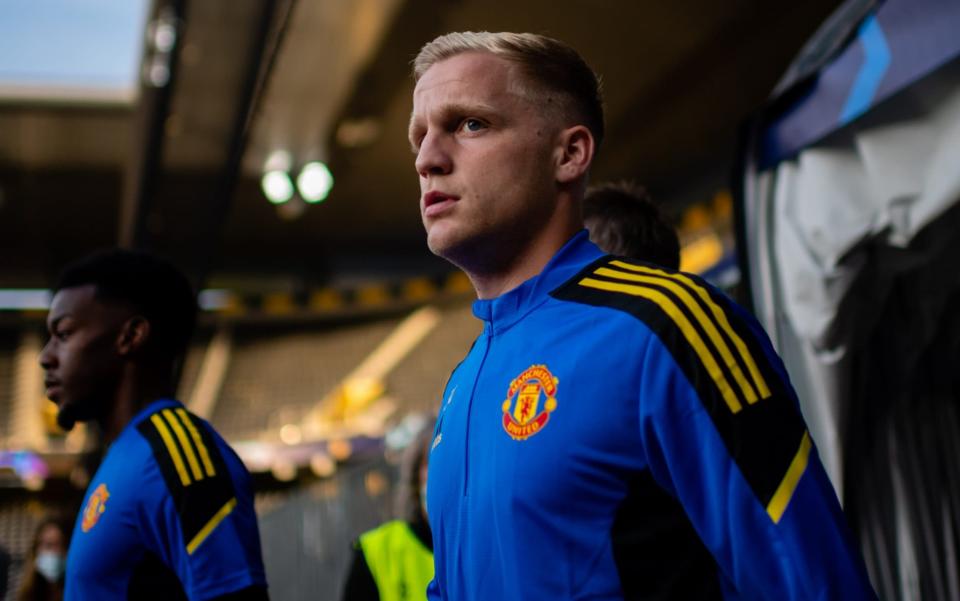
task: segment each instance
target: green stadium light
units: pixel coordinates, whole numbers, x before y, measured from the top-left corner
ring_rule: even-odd
[[[267,199],[274,204],[282,204],[287,202],[293,197],[294,191],[294,186],[288,173],[284,171],[269,171],[264,174],[261,181],[262,190]]]
[[[323,162],[310,162],[302,168],[297,179],[297,187],[301,197],[305,202],[313,204],[321,202],[327,198],[334,183],[333,177],[328,167]]]

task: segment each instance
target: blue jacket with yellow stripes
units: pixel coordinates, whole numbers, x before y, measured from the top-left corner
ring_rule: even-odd
[[[583,231],[568,242],[538,276],[496,299],[475,301],[474,314],[485,322],[483,331],[446,386],[430,455],[427,504],[435,546],[436,575],[428,590],[431,600],[680,599],[862,600],[876,599],[836,498],[809,437],[784,368],[757,323],[723,295],[696,277],[643,263],[602,255]]]
[[[250,478],[240,459],[206,422],[187,412],[181,403],[167,399],[149,404],[127,425],[110,448],[89,486],[74,531],[68,553],[65,597],[66,601],[138,599],[207,599],[266,584]]]

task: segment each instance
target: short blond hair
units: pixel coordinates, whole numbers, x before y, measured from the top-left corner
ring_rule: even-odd
[[[596,74],[576,51],[569,45],[549,37],[530,33],[492,32],[455,32],[443,35],[426,44],[413,61],[413,74],[416,81],[433,65],[444,60],[466,52],[487,52],[511,61],[519,65],[523,73],[539,94],[559,94],[561,101],[561,108],[565,118],[576,120],[589,128],[598,148],[604,136],[603,106],[600,80]]]

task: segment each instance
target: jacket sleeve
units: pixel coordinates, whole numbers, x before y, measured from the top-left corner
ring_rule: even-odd
[[[725,579],[743,598],[779,600],[876,600],[838,501],[798,409],[795,393],[766,336],[753,319],[728,302],[701,324],[704,335],[697,337],[678,328],[664,328],[651,338],[640,359],[639,394],[641,441],[654,479],[680,502],[701,539],[713,555]]]
[[[159,411],[137,427],[153,450],[153,461],[149,464],[145,478],[152,486],[143,485],[138,493],[141,498],[139,533],[147,548],[158,556],[175,573],[191,599],[211,599],[249,589],[249,593],[265,594],[266,580],[262,561],[257,520],[254,509],[252,485],[248,474],[237,456],[225,446],[221,447],[207,425],[185,411],[172,408]]]

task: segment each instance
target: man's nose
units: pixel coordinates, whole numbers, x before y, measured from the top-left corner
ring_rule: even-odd
[[[51,349],[53,339],[51,338],[44,346],[39,355],[39,363],[44,370],[50,370],[55,364],[55,356]]]
[[[442,175],[450,173],[453,167],[452,160],[449,152],[445,146],[445,140],[441,137],[430,132],[421,142],[415,162],[415,168],[420,177],[427,177],[431,175]]]

